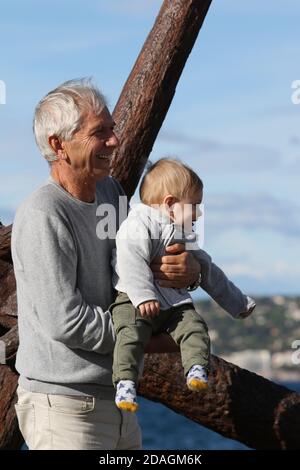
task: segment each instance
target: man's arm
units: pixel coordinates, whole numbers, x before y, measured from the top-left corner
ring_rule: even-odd
[[[77,286],[77,256],[75,244],[71,234],[61,219],[38,210],[31,210],[22,221],[22,226],[19,224],[14,235],[12,243],[14,267],[21,301],[23,295],[26,300],[31,302],[31,315],[35,315],[43,333],[71,348],[77,348],[104,354],[111,353],[114,345],[114,330],[109,312],[105,312],[98,306],[88,304],[83,297]]]

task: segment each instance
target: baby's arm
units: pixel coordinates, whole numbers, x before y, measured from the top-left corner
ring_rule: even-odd
[[[202,249],[191,251],[201,264],[201,273],[202,277],[200,286],[225,310],[232,316],[235,318],[245,318],[252,313],[256,305],[253,299],[243,294],[240,289],[231,282],[220,268],[212,262],[211,257]]]
[[[113,284],[116,289],[126,293],[133,304],[136,308],[145,303],[151,301],[158,302],[157,295],[155,291],[153,280],[153,274],[150,268],[150,263],[152,247],[151,237],[145,224],[139,219],[130,217],[126,219],[122,224],[117,234],[116,241],[116,257],[114,262],[115,276],[118,280]],[[142,307],[143,312],[149,311],[149,308]],[[152,312],[151,306],[150,311]]]

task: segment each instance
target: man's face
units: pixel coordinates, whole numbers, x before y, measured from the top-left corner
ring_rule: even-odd
[[[95,180],[100,180],[109,174],[110,168],[110,161],[112,153],[119,143],[114,131],[115,124],[106,106],[99,116],[95,115],[92,111],[88,112],[84,115],[83,123],[80,130],[74,134],[71,140],[63,142],[63,147],[68,157],[68,162],[71,166],[74,172]]]

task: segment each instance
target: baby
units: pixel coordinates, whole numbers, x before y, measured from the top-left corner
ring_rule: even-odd
[[[116,340],[113,363],[113,382],[116,389],[115,403],[121,410],[136,411],[138,407],[136,396],[139,368],[144,353],[144,349],[152,335],[163,331],[168,333],[180,347],[182,361],[188,389],[195,391],[207,389],[210,355],[210,342],[206,324],[195,308],[188,289],[165,288],[160,286],[153,276],[150,265],[154,257],[165,255],[165,247],[175,242],[185,243],[186,249],[191,251],[201,265],[201,277],[195,287],[200,285],[218,304],[235,318],[245,318],[255,309],[255,302],[240,291],[211,260],[210,256],[197,245],[192,225],[201,214],[199,207],[202,201],[203,191],[203,183],[196,173],[178,160],[170,159],[161,159],[151,166],[146,173],[141,183],[140,190],[141,203],[136,205],[131,209],[127,218],[121,225],[116,238],[116,250],[113,260],[113,284],[118,293],[115,303],[110,307],[116,332]]]

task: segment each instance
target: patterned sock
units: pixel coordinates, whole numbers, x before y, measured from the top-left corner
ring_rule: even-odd
[[[135,383],[130,380],[122,380],[117,383],[117,389],[115,398],[115,402],[118,408],[124,410],[134,412],[138,409],[138,405],[136,399],[136,390]]]
[[[204,367],[200,365],[193,365],[189,371],[187,375],[187,386],[190,390],[195,391],[199,391],[207,389],[208,385],[208,378],[207,373],[205,367]]]

